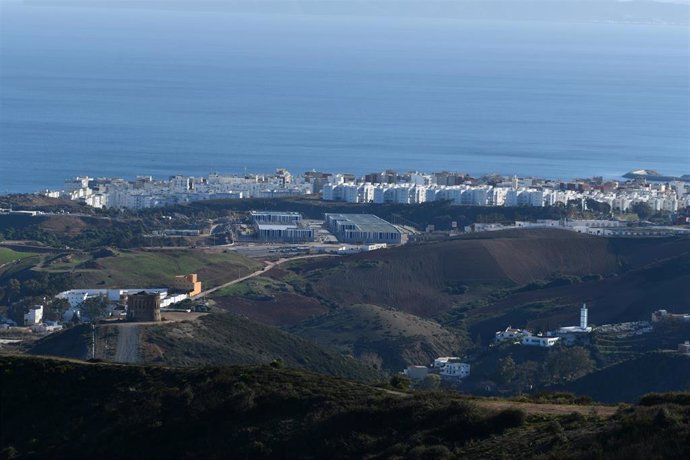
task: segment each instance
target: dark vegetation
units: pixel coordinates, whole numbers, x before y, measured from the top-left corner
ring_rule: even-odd
[[[438,356],[453,356],[460,351],[460,342],[456,335],[441,327],[438,323],[396,310],[389,310],[372,305],[356,305],[335,309],[332,313],[307,320],[288,330],[317,343],[335,347],[377,367],[398,371],[413,363],[429,364]]]
[[[463,390],[518,393],[565,383],[612,365],[656,350],[673,349],[686,338],[687,331],[667,331],[659,324],[653,333],[622,340],[595,334],[592,343],[581,343],[588,352],[581,365],[571,373],[553,366],[546,368],[547,354],[542,350],[517,347],[486,349],[496,332],[510,325],[544,332],[562,326],[579,324],[579,306],[585,301],[590,305],[590,324],[648,320],[651,312],[661,307],[678,312],[687,311],[687,299],[690,295],[690,238],[630,239],[605,239],[556,230],[498,232],[430,243],[419,244],[339,258],[305,260],[283,265],[268,272],[260,293],[269,296],[290,295],[290,318],[279,324],[304,337],[331,345],[390,371],[396,371],[407,364],[428,364],[431,354],[448,354],[468,357],[473,362],[472,385]],[[266,317],[285,318],[270,302],[253,300],[237,292],[220,292],[215,300],[229,310],[241,312],[259,321]],[[397,314],[401,318],[419,316],[438,324],[439,330],[426,330],[412,321],[393,328],[378,315],[352,308],[352,304],[368,305],[368,309]],[[516,376],[499,379],[496,369],[498,360],[511,356],[516,360]],[[647,390],[640,386],[625,399],[636,398]],[[687,383],[677,382],[666,390],[687,388]],[[322,305],[322,314],[314,306],[316,301]],[[454,335],[455,341],[439,340]],[[304,307],[302,320],[295,323]],[[551,362],[558,362],[555,350]]]
[[[322,345],[317,345],[300,337],[273,327],[267,326],[230,314],[221,314],[204,315],[195,321],[188,321],[143,328],[141,341],[144,345],[143,355],[144,361],[177,366],[197,366],[207,364],[268,364],[278,359],[286,366],[354,380],[370,382],[380,381],[383,377],[376,369],[350,357],[345,356]]]
[[[219,313],[204,316],[192,321],[163,323],[140,328],[141,332],[139,356],[141,362],[184,367],[190,367],[211,364],[267,364],[278,362],[287,367],[297,368],[358,381],[375,382],[383,380],[384,376],[371,366],[323,346],[319,346],[302,338],[276,328],[264,325],[230,314]],[[38,341],[30,350],[32,354],[84,359],[91,344],[90,326],[83,325],[52,334]],[[118,327],[103,323],[97,327],[98,338],[97,351],[100,351],[104,342],[116,336]]]
[[[521,408],[490,409],[481,403],[451,395],[421,392],[411,396],[274,366],[214,367],[190,369],[92,364],[6,356],[0,358],[0,370],[3,380],[0,396],[0,454],[5,458],[314,458],[593,458],[686,458],[690,453],[690,407],[686,405],[687,395],[655,395],[643,400],[644,406],[625,406],[609,419],[575,412],[568,415],[545,415],[538,404]]]
[[[617,402],[622,401],[633,402],[645,393],[675,391],[679,389],[687,389],[690,382],[690,358],[673,353],[655,352],[650,352],[591,373],[559,388],[582,395],[588,395],[596,400],[604,402]]]

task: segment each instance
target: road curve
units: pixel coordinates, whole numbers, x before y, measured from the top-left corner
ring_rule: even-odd
[[[221,289],[264,274],[274,267],[278,265],[296,260],[304,259],[328,257],[337,257],[336,255],[330,254],[315,254],[313,255],[307,255],[280,259],[274,262],[268,261],[263,261],[267,264],[265,267],[250,274],[233,280],[202,292],[195,296],[195,298],[200,298],[210,294]]]

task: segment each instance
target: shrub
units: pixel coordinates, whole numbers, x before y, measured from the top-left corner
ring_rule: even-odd
[[[517,409],[505,409],[490,419],[491,423],[499,433],[507,429],[522,426],[525,422],[526,418],[526,414],[523,410]]]
[[[690,404],[690,392],[673,392],[669,393],[650,393],[643,396],[640,400],[639,405],[645,406],[649,406],[665,404],[674,404],[686,406]]]

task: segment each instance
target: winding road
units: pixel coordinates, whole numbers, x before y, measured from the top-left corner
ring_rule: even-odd
[[[311,255],[307,255],[288,258],[282,258],[274,262],[270,261],[263,261],[267,264],[263,268],[243,277],[238,278],[210,289],[201,292],[194,298],[200,298],[208,295],[214,292],[224,288],[264,274],[274,267],[290,261],[304,259],[328,257],[338,257],[337,255],[329,254],[315,254]]]
[[[115,355],[112,361],[120,363],[138,363],[139,356],[140,326],[161,324],[159,323],[125,323],[112,324],[111,326],[117,327],[118,331]],[[261,275],[278,265],[294,260],[321,257],[337,257],[330,254],[319,254],[315,255],[309,255],[280,259],[274,262],[269,261],[265,261],[266,266],[248,275],[228,282],[202,292],[195,297],[197,298],[202,297],[221,289]]]

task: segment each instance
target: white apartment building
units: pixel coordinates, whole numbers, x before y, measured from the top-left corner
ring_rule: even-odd
[[[28,326],[32,326],[38,324],[42,322],[44,310],[43,305],[35,305],[29,309],[28,313],[24,314],[24,325]]]

